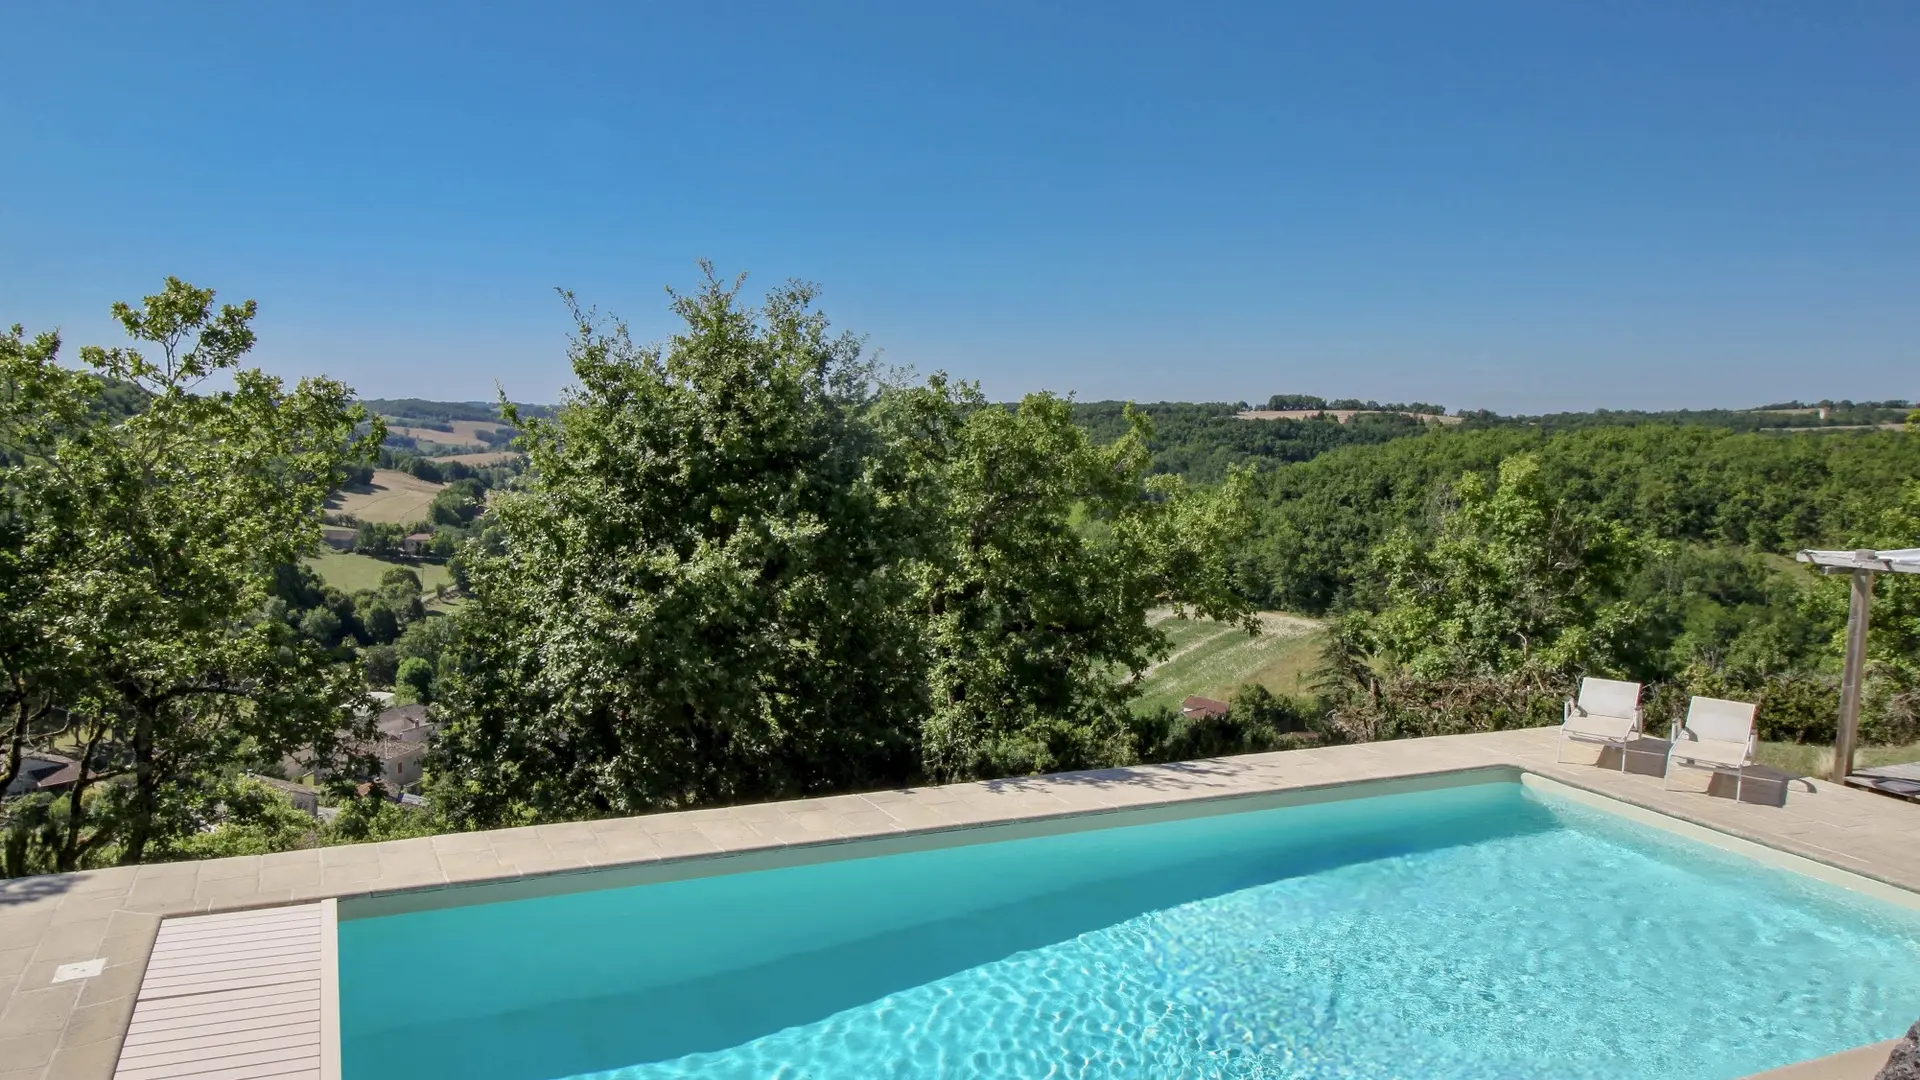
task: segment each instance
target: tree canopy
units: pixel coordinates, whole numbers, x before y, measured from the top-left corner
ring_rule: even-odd
[[[322,378],[293,386],[240,363],[253,344],[254,304],[213,306],[214,292],[171,279],[138,307],[116,303],[112,313],[139,347],[85,347],[86,372],[61,366],[57,335],[27,339],[18,327],[0,341],[0,442],[9,450],[0,520],[8,541],[0,572],[8,735],[5,781],[11,783],[26,749],[57,750],[79,761],[80,776],[66,793],[62,827],[46,846],[21,847],[18,857],[43,868],[70,869],[102,853],[130,863],[194,833],[210,812],[224,777],[250,763],[296,752],[329,756],[341,750],[344,709],[360,699],[359,685],[322,650],[261,615],[279,568],[317,545],[320,506],[351,460],[370,454],[378,439],[359,433],[367,418],[344,385]],[[139,410],[116,416],[92,407],[108,384],[136,386],[146,397]],[[49,811],[44,803],[9,810],[10,823],[31,832]],[[217,374],[231,378],[231,389],[203,388]]]
[[[673,299],[685,329],[660,346],[637,346],[622,327],[579,309],[572,358],[579,385],[552,419],[524,419],[529,481],[494,500],[492,545],[465,560],[471,597],[437,701],[448,718],[434,797],[467,821],[539,819],[738,800],[1085,761],[1095,743],[1109,760],[1135,672],[1165,646],[1144,619],[1148,606],[1172,601],[1231,618],[1246,608],[1229,590],[1226,544],[1245,524],[1245,478],[1202,494],[1171,478],[1149,478],[1145,418],[1115,446],[1097,449],[1063,402],[1040,394],[1013,411],[986,404],[974,388],[937,376],[918,386],[881,382],[855,337],[831,334],[808,285],[778,287],[756,308],[711,274],[699,290]]]

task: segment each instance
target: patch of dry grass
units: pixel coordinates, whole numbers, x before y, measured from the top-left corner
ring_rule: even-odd
[[[1307,692],[1311,671],[1318,667],[1324,632],[1320,622],[1280,613],[1261,613],[1262,633],[1251,636],[1234,626],[1203,620],[1160,619],[1156,622],[1172,642],[1171,654],[1143,675],[1139,709],[1178,705],[1186,696],[1199,695],[1224,699],[1245,683],[1256,682],[1279,694],[1298,695]]]
[[[363,488],[344,489],[327,502],[327,510],[352,515],[361,521],[409,524],[426,518],[427,508],[442,486],[397,471],[381,469],[374,472],[371,485]]]
[[[507,425],[497,421],[482,422],[465,420],[450,421],[452,431],[444,431],[432,428],[408,427],[390,419],[388,426],[389,433],[410,437],[419,440],[448,444],[478,443],[482,441],[479,436],[480,431],[500,430]]]

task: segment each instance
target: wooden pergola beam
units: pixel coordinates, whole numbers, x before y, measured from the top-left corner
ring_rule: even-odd
[[[1876,572],[1920,573],[1920,549],[1887,550],[1858,549],[1851,551],[1802,550],[1797,556],[1798,560],[1816,565],[1826,574],[1849,573],[1852,579],[1840,708],[1831,778],[1835,783],[1843,783],[1852,770],[1864,673],[1865,654],[1874,579]]]

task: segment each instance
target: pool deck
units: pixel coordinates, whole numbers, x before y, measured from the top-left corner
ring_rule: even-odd
[[[0,1080],[135,1080],[192,1062],[190,1075],[214,1075],[197,1034],[156,1050],[145,1018],[163,1019],[193,1006],[160,1004],[170,992],[162,975],[182,962],[167,941],[155,948],[165,918],[171,943],[192,927],[175,917],[300,905],[316,911],[320,901],[494,883],[566,886],[552,876],[948,831],[1485,768],[1517,769],[1920,893],[1920,806],[1803,777],[1782,786],[1749,769],[1743,800],[1733,800],[1733,779],[1684,769],[1665,792],[1660,772],[1665,745],[1651,740],[1619,772],[1617,752],[1571,748],[1569,764],[1557,764],[1558,729],[1546,728],[1368,744],[701,810],[223,859],[0,880]],[[1802,1080],[1867,1080],[1878,1067],[1869,1051],[1858,1051],[1779,1073]],[[317,1052],[248,1063],[235,1059],[229,1076],[322,1075]],[[62,965],[104,960],[99,973],[55,981]],[[295,1026],[304,1041],[308,1018],[274,1013],[272,1023]],[[187,990],[216,1006],[219,984]],[[143,1008],[140,1032],[129,1038],[137,999]]]

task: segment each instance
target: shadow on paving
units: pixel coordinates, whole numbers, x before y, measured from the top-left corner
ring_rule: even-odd
[[[1802,774],[1761,764],[1746,767],[1744,783],[1731,774],[1676,766],[1675,790],[1694,790],[1698,780],[1687,781],[1685,777],[1708,776],[1709,782],[1703,795],[1733,800],[1738,787],[1740,803],[1777,807],[1784,806],[1788,793],[1817,794],[1814,785]],[[1608,746],[1601,750],[1596,768],[1658,778],[1666,774],[1669,739],[1641,738],[1623,749]]]
[[[0,908],[15,907],[50,897],[64,894],[71,889],[77,879],[76,874],[52,874],[0,880]]]

